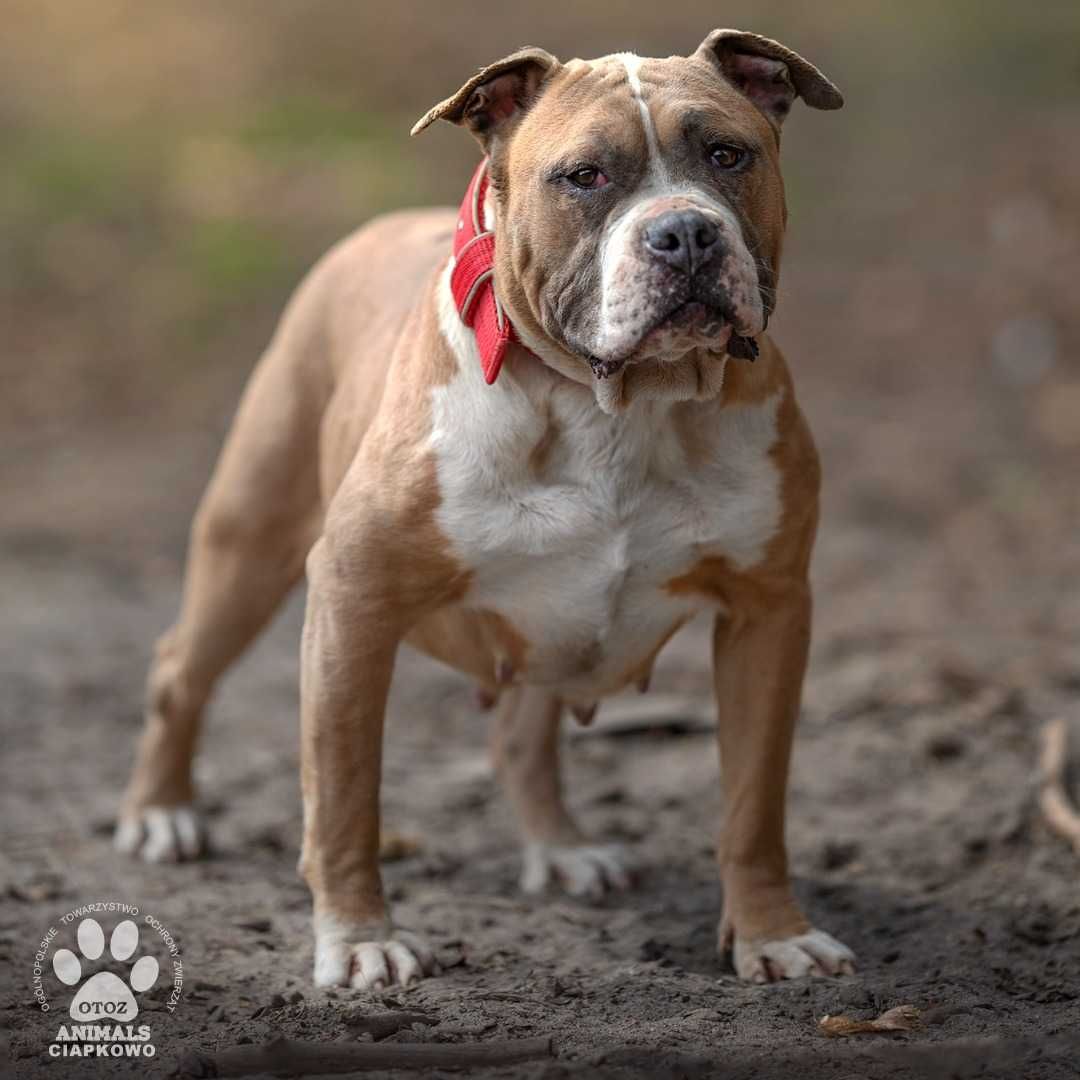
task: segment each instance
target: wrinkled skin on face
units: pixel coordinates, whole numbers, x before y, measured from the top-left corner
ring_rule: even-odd
[[[506,143],[492,148],[491,174],[497,197],[497,277],[514,318],[588,362],[601,377],[628,362],[677,359],[693,349],[749,355],[750,344],[738,341],[761,333],[771,312],[786,214],[779,164],[779,131],[765,115],[702,56],[644,59],[621,54],[590,62],[574,60],[558,68]]]

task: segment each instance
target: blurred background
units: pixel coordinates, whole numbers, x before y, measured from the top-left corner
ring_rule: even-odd
[[[791,221],[776,334],[787,349],[825,454],[832,512],[825,516],[851,576],[894,573],[890,550],[906,537],[919,541],[903,558],[928,568],[891,599],[917,619],[924,589],[950,593],[950,618],[1005,621],[1042,633],[1078,631],[1076,471],[1080,456],[1080,9],[1075,3],[929,2],[730,3],[550,2],[540,5],[311,2],[6,0],[0,51],[0,393],[2,526],[9,543],[103,545],[124,562],[180,558],[185,527],[239,393],[292,287],[328,244],[381,210],[418,203],[457,202],[476,154],[471,138],[446,124],[410,141],[410,123],[479,66],[523,43],[538,43],[564,57],[627,49],[655,55],[689,51],[718,23],[777,37],[815,61],[845,91],[847,107],[836,115],[797,109],[783,134]],[[873,526],[871,537],[839,529],[844,517]]]
[[[293,873],[299,830],[295,714],[300,599],[223,690],[198,772],[223,858],[197,868],[145,870],[112,858],[106,844],[139,723],[141,686],[153,639],[175,615],[188,524],[241,390],[292,288],[328,245],[381,210],[459,200],[478,153],[470,137],[446,124],[410,141],[410,124],[482,65],[528,43],[561,55],[688,53],[718,25],[772,35],[816,63],[846,94],[841,113],[794,108],[782,135],[790,221],[775,330],[825,459],[825,508],[815,560],[816,636],[792,791],[792,855],[812,910],[859,951],[867,976],[834,1001],[830,984],[764,996],[718,979],[712,944],[717,895],[708,843],[719,802],[711,737],[692,726],[621,741],[583,739],[571,766],[573,797],[592,832],[637,840],[665,870],[618,913],[619,935],[582,940],[588,916],[565,908],[491,907],[481,921],[462,897],[516,896],[513,835],[484,763],[484,730],[461,679],[410,656],[398,667],[385,790],[389,821],[424,838],[419,853],[390,868],[390,893],[441,942],[451,933],[494,952],[467,954],[511,995],[540,976],[582,985],[578,1033],[584,1050],[611,1032],[613,987],[621,986],[655,1039],[713,1047],[716,1027],[669,1019],[671,995],[713,1010],[719,993],[739,1003],[743,1037],[768,1055],[776,1040],[818,1039],[804,1013],[969,995],[1019,1030],[1045,1030],[1056,1001],[1065,1027],[1080,975],[1075,856],[1039,830],[1030,797],[1039,721],[1078,710],[1080,666],[1080,3],[990,0],[620,1],[516,4],[246,0],[3,0],[0,42],[0,738],[0,891],[20,901],[0,917],[0,958],[12,976],[11,1009],[26,998],[23,948],[63,905],[118,891],[186,927],[194,970],[231,988],[234,1016],[259,997],[251,985],[307,987],[307,894]],[[707,628],[693,627],[666,652],[656,687],[710,717]],[[476,1005],[467,964],[424,991],[451,1011]],[[499,1031],[545,1030],[547,1012],[488,1004]],[[235,913],[265,909],[269,952],[243,950]],[[201,1028],[219,993],[177,1022]],[[631,961],[652,974],[647,983],[620,974]]]

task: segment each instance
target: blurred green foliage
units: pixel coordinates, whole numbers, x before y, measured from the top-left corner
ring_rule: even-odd
[[[103,218],[127,213],[147,197],[148,178],[135,157],[137,145],[126,139],[105,137],[91,133],[62,130],[39,132],[7,145],[8,181],[12,208],[19,216],[19,222],[24,228],[80,216]]]
[[[839,83],[849,102],[843,113],[825,116],[798,109],[785,129],[786,178],[794,244],[828,248],[836,258],[938,258],[913,207],[951,189],[963,207],[971,189],[996,183],[1001,146],[1019,131],[1034,157],[1032,126],[1054,131],[1058,115],[1074,116],[1080,61],[1080,3],[1048,3],[1029,10],[1000,0],[796,4],[791,0],[733,0],[720,12],[707,0],[657,6],[638,0],[497,7],[476,2],[443,5],[403,0],[391,7],[338,0],[232,0],[224,5],[206,0],[9,0],[0,48],[0,314],[6,327],[0,358],[10,412],[39,424],[93,421],[119,405],[102,387],[175,387],[219,369],[230,393],[253,362],[293,284],[328,245],[381,209],[456,199],[478,150],[468,136],[443,124],[410,141],[410,123],[483,63],[530,41],[566,57],[626,48],[656,55],[689,50],[718,22],[777,36],[809,56]],[[956,259],[957,245],[941,243],[941,258]],[[42,369],[55,373],[42,393]]]
[[[385,122],[345,101],[333,101],[309,96],[284,96],[256,106],[251,116],[244,119],[236,132],[239,140],[263,152],[354,153],[360,145],[380,142],[392,136]]]

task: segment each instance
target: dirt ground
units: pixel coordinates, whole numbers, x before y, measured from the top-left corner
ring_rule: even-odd
[[[299,598],[227,682],[215,706],[198,772],[217,842],[214,858],[197,866],[141,867],[114,856],[107,835],[138,727],[141,683],[151,641],[174,613],[187,504],[139,525],[139,491],[166,503],[178,447],[131,462],[122,498],[133,534],[155,533],[158,542],[107,541],[29,527],[4,532],[3,846],[7,882],[0,918],[0,1012],[17,1076],[92,1074],[42,1058],[56,1018],[42,1015],[30,992],[34,944],[63,911],[92,900],[133,902],[168,925],[182,945],[185,993],[175,1013],[151,1012],[161,1068],[187,1047],[217,1048],[281,1033],[310,1040],[349,1037],[349,1016],[375,1007],[428,1011],[438,1022],[394,1038],[452,1041],[551,1034],[557,1058],[491,1074],[534,1077],[793,1076],[1077,1076],[1080,910],[1076,855],[1046,833],[1034,813],[1031,785],[1040,720],[1078,707],[1076,475],[1048,467],[1003,510],[995,473],[1008,470],[1014,435],[998,420],[1011,403],[1008,389],[981,393],[973,406],[966,382],[926,355],[893,376],[887,407],[853,368],[849,378],[817,374],[790,318],[782,329],[824,450],[829,494],[816,564],[817,637],[790,798],[790,842],[799,889],[814,919],[857,949],[857,977],[758,987],[742,986],[712,950],[720,899],[710,848],[720,806],[712,733],[658,709],[653,730],[568,739],[569,798],[592,833],[633,842],[645,867],[639,891],[592,906],[557,897],[528,901],[517,896],[515,840],[485,757],[486,724],[461,679],[414,655],[402,656],[391,710],[385,784],[386,824],[418,844],[385,871],[401,916],[436,941],[445,973],[413,989],[380,995],[311,990],[307,894],[295,871],[300,823],[295,716]],[[654,693],[686,696],[691,717],[708,711],[707,627],[693,626],[667,649]],[[871,1015],[899,1003],[924,1009],[926,1029],[910,1036],[828,1040],[816,1028],[824,1014]],[[926,482],[942,469],[955,478],[947,498]],[[61,475],[41,498],[64,499]],[[188,480],[196,487],[209,445]]]
[[[390,1042],[461,1043],[551,1035],[554,1056],[481,1074],[525,1078],[1063,1078],[1080,1076],[1080,858],[1042,825],[1033,792],[1039,725],[1080,707],[1080,216],[1076,94],[1041,108],[1023,99],[1005,123],[979,95],[906,131],[901,148],[875,137],[854,104],[861,140],[837,135],[839,121],[798,113],[788,154],[798,182],[775,335],[785,348],[824,460],[826,498],[815,562],[815,642],[790,790],[789,840],[797,888],[815,922],[849,944],[860,958],[856,976],[747,987],[713,951],[721,898],[711,848],[721,817],[704,625],[691,625],[662,655],[649,723],[632,732],[566,732],[568,799],[591,834],[632,844],[643,868],[638,889],[597,903],[519,896],[516,839],[486,756],[488,721],[459,677],[408,651],[400,657],[390,711],[384,785],[385,825],[401,839],[384,875],[401,920],[429,934],[443,972],[410,989],[379,994],[312,989],[308,892],[298,877],[297,650],[303,603],[300,595],[220,688],[197,771],[214,838],[213,858],[194,865],[149,867],[113,854],[109,834],[140,722],[142,683],[152,643],[176,612],[187,524],[238,393],[286,288],[239,308],[207,338],[215,362],[185,373],[127,361],[102,382],[84,362],[46,364],[45,353],[80,355],[77,328],[94,323],[94,293],[65,308],[46,292],[13,296],[0,501],[0,1034],[10,1059],[0,1074],[22,1078],[165,1074],[185,1051],[222,1049],[277,1037],[351,1042],[368,1012],[406,1009],[431,1018],[389,1036]],[[52,1011],[42,1013],[32,987],[35,951],[50,926],[73,948],[65,913],[95,900],[139,905],[143,948],[167,963],[163,942],[141,919],[155,915],[178,942],[184,993],[172,1013],[164,977],[141,1004],[158,1054],[151,1062],[76,1063],[47,1057],[69,993],[45,970]],[[923,1027],[907,1034],[828,1039],[817,1024],[827,1014],[867,1018],[899,1004],[921,1009]],[[308,231],[307,260],[339,225],[345,213]],[[856,176],[828,175],[829,154],[865,162]],[[446,198],[468,177],[464,150],[445,179]],[[108,932],[121,916],[97,915]]]

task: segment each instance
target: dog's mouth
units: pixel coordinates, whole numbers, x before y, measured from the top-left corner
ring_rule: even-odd
[[[642,339],[643,343],[652,335],[660,331],[692,331],[707,336],[724,337],[723,341],[718,340],[717,345],[722,347],[731,331],[731,325],[726,319],[724,311],[717,307],[695,299],[690,299],[679,304],[669,312],[658,319]]]
[[[718,355],[726,352],[730,355],[753,360],[759,352],[754,338],[736,333],[734,314],[729,308],[691,297],[676,304],[657,317],[628,354],[613,358],[587,357],[596,377],[605,378],[620,370],[626,363],[647,359],[661,359],[681,356],[692,349],[701,348]]]

